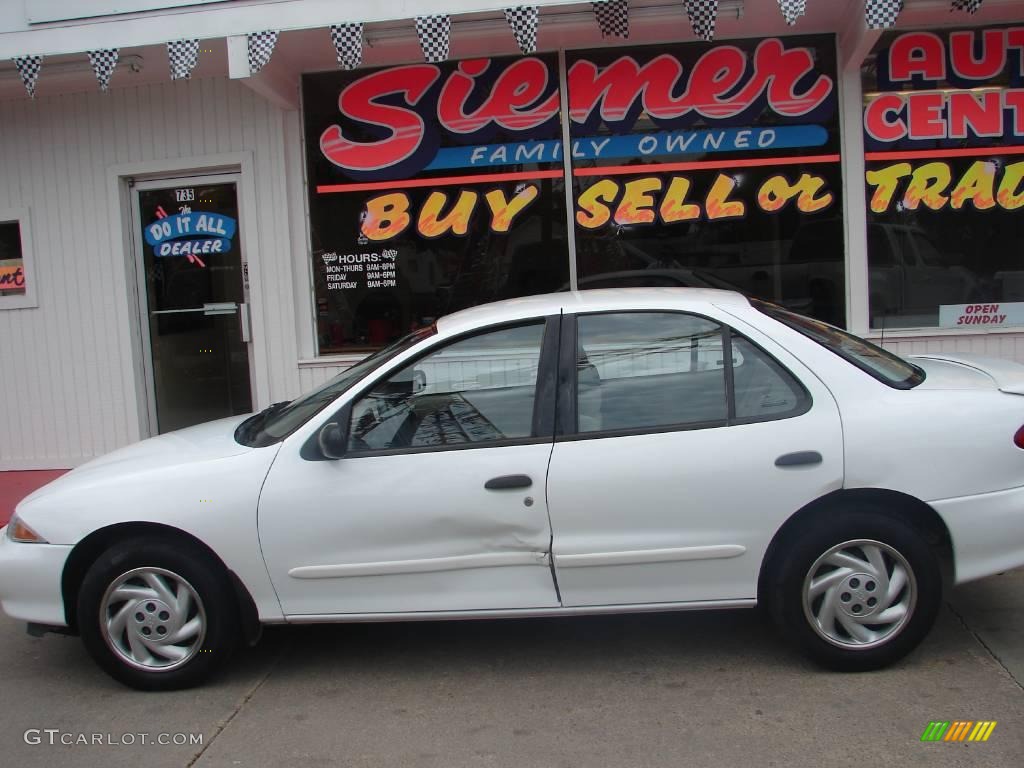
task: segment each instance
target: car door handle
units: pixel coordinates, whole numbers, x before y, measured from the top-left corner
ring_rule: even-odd
[[[485,484],[485,489],[492,490],[498,490],[522,488],[526,488],[532,486],[532,480],[529,476],[520,474],[495,477],[489,480]]]
[[[780,456],[775,460],[775,466],[784,468],[789,467],[819,464],[823,461],[822,455],[816,451],[802,451],[785,454]]]

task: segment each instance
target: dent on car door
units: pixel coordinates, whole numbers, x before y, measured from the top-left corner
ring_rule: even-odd
[[[340,460],[310,460],[301,456],[301,446],[286,443],[267,480],[259,508],[260,536],[268,566],[286,615],[473,610],[548,607],[559,604],[550,568],[550,532],[544,487],[552,442],[554,373],[559,317],[490,329],[441,344],[362,389],[335,417],[347,426],[347,450]]]
[[[791,513],[842,484],[842,444],[837,405],[826,387],[783,350],[750,327],[743,335],[714,319],[685,313],[622,312],[567,318],[562,346],[559,432],[551,459],[548,493],[553,532],[553,558],[563,603],[568,606],[752,599],[763,554],[774,532]]]

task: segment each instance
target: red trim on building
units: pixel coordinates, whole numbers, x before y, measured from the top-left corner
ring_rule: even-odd
[[[0,472],[0,526],[5,525],[13,514],[16,505],[24,498],[39,488],[67,472],[69,470],[34,470],[32,471],[14,471]]]

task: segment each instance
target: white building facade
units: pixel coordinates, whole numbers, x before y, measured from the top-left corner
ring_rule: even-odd
[[[611,285],[709,285],[738,288],[846,327],[900,353],[953,351],[1024,360],[1020,302],[1024,297],[1024,132],[1024,5],[985,0],[975,14],[951,9],[951,0],[908,0],[891,28],[869,29],[863,0],[807,0],[806,13],[788,25],[776,0],[720,0],[712,41],[697,37],[682,0],[630,0],[627,37],[600,26],[591,2],[541,2],[535,43],[516,40],[501,3],[484,0],[379,0],[374,4],[323,0],[0,0],[0,134],[0,470],[70,467],[133,441],[189,424],[266,407],[316,385],[404,333],[464,306],[534,293]],[[168,43],[198,40],[192,76],[172,80]],[[449,51],[424,61],[445,38],[435,31],[424,49],[415,16],[446,16]],[[98,83],[117,50],[107,90]]]

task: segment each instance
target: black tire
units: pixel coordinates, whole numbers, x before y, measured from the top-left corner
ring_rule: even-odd
[[[133,688],[150,691],[183,689],[202,683],[227,661],[235,647],[239,636],[239,616],[230,583],[222,565],[205,553],[180,541],[148,537],[120,541],[100,555],[87,572],[78,595],[77,616],[80,633],[86,649],[101,668],[118,681]],[[188,645],[181,661],[167,662],[170,668],[160,669],[155,663],[136,667],[114,649],[113,644],[128,645],[128,632],[145,631],[141,624],[127,624],[124,633],[117,633],[119,641],[108,641],[101,606],[106,594],[122,577],[136,569],[152,569],[172,575],[159,574],[180,593],[184,588],[170,577],[177,577],[190,586],[198,600],[188,594],[188,615],[194,620],[197,615],[204,631],[197,633]],[[135,605],[138,610],[126,621],[149,622],[152,641],[156,639],[155,631],[174,631],[176,626],[162,622],[159,599]],[[140,576],[131,583],[143,585],[145,580]],[[157,662],[167,661],[155,655]]]
[[[938,557],[919,532],[905,523],[881,512],[858,511],[837,513],[804,528],[788,539],[788,546],[769,568],[767,596],[771,613],[777,627],[812,659],[827,668],[839,671],[866,671],[881,668],[896,662],[915,648],[929,632],[937,616],[942,600],[942,577]],[[812,623],[814,619],[807,614],[821,608],[823,597],[808,601],[810,608],[805,612],[804,587],[810,571],[819,559],[837,545],[858,541],[876,542],[895,551],[904,560],[910,571],[916,594],[903,622],[869,626],[881,633],[890,625],[889,636],[857,648],[857,641],[839,624],[838,633],[847,637],[827,640]],[[849,582],[858,574],[852,573],[837,585],[838,599],[848,601],[837,609],[847,613],[852,610],[876,611],[865,602],[858,606],[857,600],[870,598],[863,588],[850,597]],[[908,604],[913,592],[900,592]],[[866,552],[854,545],[853,552]]]

